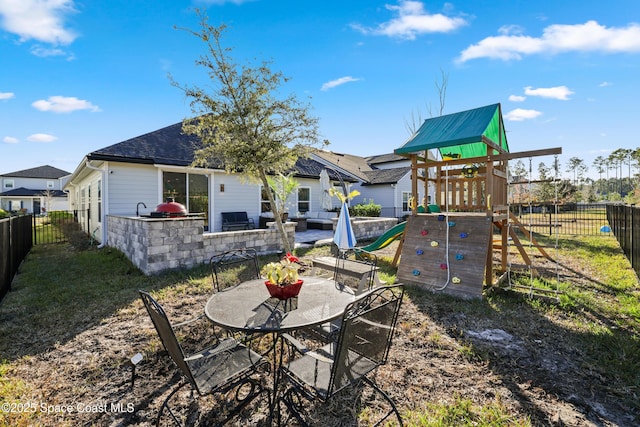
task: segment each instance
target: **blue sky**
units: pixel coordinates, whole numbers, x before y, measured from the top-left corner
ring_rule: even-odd
[[[230,27],[223,40],[238,62],[272,60],[272,68],[292,78],[282,91],[309,98],[324,137],[331,142],[330,150],[366,156],[392,152],[408,139],[407,123],[439,113],[437,84],[443,71],[448,77],[444,114],[500,102],[511,152],[562,146],[562,174],[570,157],[582,158],[595,176],[591,163],[598,154],[605,157],[616,148],[639,148],[640,48],[640,3],[636,0],[586,1],[582,0],[404,1],[349,0],[339,1],[112,0],[99,2],[72,0],[0,0],[0,174],[48,164],[72,172],[88,152],[176,123],[192,113],[182,92],[169,84],[168,72],[180,83],[207,85],[206,72],[193,63],[206,49],[199,39],[173,26],[199,29],[193,7],[206,8],[211,24],[226,23]],[[549,166],[554,158],[533,158],[534,168],[542,160]]]

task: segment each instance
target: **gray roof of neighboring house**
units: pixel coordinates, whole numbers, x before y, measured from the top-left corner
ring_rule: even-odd
[[[371,185],[388,184],[397,183],[401,179],[408,173],[410,172],[411,168],[410,166],[397,168],[381,169],[373,170],[365,173],[367,180],[361,185]]]
[[[194,159],[194,152],[202,146],[198,137],[184,134],[182,130],[182,122],[177,123],[160,129],[92,152],[87,155],[88,160],[115,161],[129,163],[156,164],[179,166],[190,166]],[[318,178],[324,166],[316,160],[299,158],[295,166],[295,175],[301,177]],[[208,167],[221,169],[225,167],[220,159],[215,159]],[[356,181],[345,174],[341,174],[344,181]],[[330,172],[329,176],[337,180],[335,173]]]
[[[407,157],[401,156],[394,153],[390,153],[386,154],[370,156],[364,158],[368,164],[373,165],[384,163],[394,162],[401,161],[407,161]]]
[[[25,197],[44,196],[48,191],[51,197],[67,197],[66,193],[60,190],[38,190],[28,189],[23,187],[19,187],[5,192],[0,193],[0,197]]]
[[[5,177],[27,178],[48,179],[58,179],[64,176],[70,175],[72,173],[47,165],[42,166],[4,174],[0,174],[0,176]]]
[[[365,174],[373,169],[366,161],[363,157],[347,154],[339,153],[323,150],[318,150],[314,152],[314,154],[326,161],[342,169],[364,181],[368,180]]]

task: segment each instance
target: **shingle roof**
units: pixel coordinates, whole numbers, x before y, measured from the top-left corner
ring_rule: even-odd
[[[190,166],[194,159],[194,152],[202,146],[198,137],[184,134],[182,130],[182,121],[161,129],[94,151],[86,157],[90,160],[116,161],[130,163],[158,164],[180,166]],[[295,176],[300,177],[307,177],[318,178],[324,166],[316,160],[299,158],[295,166]],[[214,168],[224,168],[223,162],[218,159],[208,166]],[[343,180],[355,182],[355,180],[342,173]],[[330,171],[330,177],[337,179]]]
[[[23,187],[19,187],[5,192],[0,193],[0,196],[5,197],[25,197],[42,196],[48,191],[52,197],[67,197],[67,194],[60,190],[41,190],[28,189]]]
[[[338,153],[322,150],[318,150],[313,153],[323,159],[357,177],[362,180],[366,180],[366,172],[373,170],[373,168],[366,162],[365,158],[353,155]]]
[[[367,181],[363,182],[362,185],[370,185],[387,184],[396,183],[408,173],[409,173],[412,167],[400,167],[402,168],[379,169],[374,170],[364,173],[367,177]]]
[[[182,122],[160,129],[92,152],[86,157],[91,160],[117,161],[131,163],[158,164],[181,166],[188,166],[194,161],[194,151],[202,146],[197,136],[187,135],[182,132]],[[213,167],[220,167],[220,163],[209,165]]]
[[[395,153],[390,153],[386,154],[369,156],[364,158],[368,164],[373,165],[384,163],[400,161],[406,161],[407,159],[406,157],[394,154]]]
[[[70,175],[72,173],[47,165],[18,171],[4,174],[0,174],[0,176],[6,177],[27,178],[50,179],[57,179],[64,176]]]

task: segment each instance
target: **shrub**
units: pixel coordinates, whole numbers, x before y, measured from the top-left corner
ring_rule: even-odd
[[[10,216],[10,214],[6,211],[2,209],[0,209],[0,219],[6,218]]]
[[[74,247],[79,250],[87,250],[90,246],[90,241],[89,237],[86,232],[83,231],[80,224],[76,222],[69,222],[62,225],[62,230],[69,242]]]
[[[373,203],[373,199],[369,199],[368,203],[362,203],[354,205],[350,209],[350,213],[352,216],[365,217],[379,217],[381,213],[381,205],[375,204]]]

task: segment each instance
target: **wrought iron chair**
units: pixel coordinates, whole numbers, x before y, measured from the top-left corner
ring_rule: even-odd
[[[338,251],[334,272],[334,280],[339,283],[355,288],[357,295],[373,289],[376,278],[377,262],[377,256],[371,252],[358,248]]]
[[[346,307],[342,319],[338,341],[315,350],[309,350],[293,337],[285,334],[284,337],[301,356],[293,359],[282,368],[283,375],[290,384],[283,397],[283,401],[291,414],[303,425],[307,425],[303,417],[303,399],[311,400],[316,399],[325,403],[340,391],[349,386],[362,383],[370,386],[388,402],[391,408],[376,424],[377,426],[394,413],[402,426],[401,416],[393,400],[372,381],[367,375],[381,365],[386,363],[404,292],[403,285],[391,285],[377,288],[363,295]]]
[[[228,421],[240,412],[244,406],[251,402],[255,397],[262,393],[263,388],[259,381],[252,377],[260,367],[264,366],[268,368],[268,362],[258,354],[231,338],[224,339],[211,346],[188,355],[184,353],[183,348],[175,334],[174,329],[161,305],[146,291],[140,290],[139,293],[165,349],[183,377],[183,381],[169,394],[162,404],[155,424],[159,426],[165,407],[177,425],[181,425],[180,421],[169,405],[171,398],[186,385],[190,385],[200,396],[218,393],[224,394],[236,388],[235,398],[236,404],[221,423]]]
[[[243,248],[223,252],[212,256],[209,261],[215,291],[218,292],[226,288],[247,280],[260,278],[260,274],[256,249],[250,248]],[[238,278],[232,281],[232,277]]]

